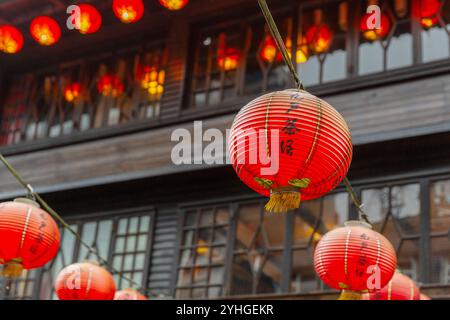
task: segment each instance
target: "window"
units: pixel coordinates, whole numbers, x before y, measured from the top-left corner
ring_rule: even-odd
[[[362,190],[362,201],[365,206],[365,210],[375,230],[381,233],[389,239],[397,252],[398,266],[402,271],[416,281],[419,281],[420,267],[419,259],[420,237],[420,185],[415,184],[399,185]]]
[[[69,62],[57,67],[35,71],[29,74],[13,76],[10,80],[10,86],[2,105],[3,109],[0,137],[0,144],[10,144],[65,135],[97,128],[109,127],[133,122],[156,119],[159,115],[161,98],[164,91],[165,71],[167,60],[167,52],[159,45],[143,46],[137,51],[126,52],[107,57],[94,57],[76,62]]]
[[[70,222],[71,227],[80,233],[82,240],[90,245],[104,259],[117,270],[122,272],[126,276],[142,286],[145,292],[146,286],[147,263],[150,255],[150,235],[153,218],[153,212],[130,215],[125,217],[100,217],[91,220],[87,219],[74,220]],[[100,263],[95,255],[79,243],[73,234],[65,229],[61,229],[61,247],[56,257],[48,264],[42,268],[23,272],[21,277],[12,281],[4,292],[5,299],[57,299],[53,287],[56,278],[61,269],[75,262],[88,261],[96,261]],[[117,290],[130,287],[131,283],[115,274],[113,274]]]

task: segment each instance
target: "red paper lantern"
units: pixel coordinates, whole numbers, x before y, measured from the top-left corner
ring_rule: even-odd
[[[129,288],[127,289],[121,290],[116,292],[115,295],[114,300],[148,300],[145,296],[141,294],[137,291],[133,289]]]
[[[218,66],[221,70],[228,71],[230,71],[236,69],[238,65],[239,59],[239,54],[237,50],[233,48],[227,48],[219,54],[217,58],[217,62]]]
[[[56,43],[60,39],[61,35],[61,29],[57,22],[52,18],[45,16],[40,16],[33,19],[30,25],[30,32],[34,40],[40,44],[46,46],[50,46]]]
[[[381,289],[376,291],[364,294],[363,297],[364,300],[420,300],[420,292],[413,280],[399,272],[395,272],[395,273],[389,283]]]
[[[23,268],[26,269],[34,269],[43,266],[55,257],[59,248],[60,242],[60,233],[57,225],[50,215],[39,207],[37,203],[27,199],[17,199],[12,202],[5,202],[0,204],[0,264],[4,264],[3,274],[12,277],[20,275]]]
[[[377,287],[382,288],[390,281],[395,271],[396,265],[396,256],[395,251],[390,242],[382,235],[372,230],[369,225],[358,221],[348,221],[345,227],[341,227],[328,232],[321,239],[317,245],[314,255],[314,266],[317,274],[323,282],[334,289],[343,290],[343,293],[340,299],[361,299],[361,291],[373,290]]]
[[[97,83],[97,86],[98,92],[105,96],[109,96],[116,97],[123,93],[124,91],[124,85],[116,75],[108,74],[107,74],[100,77]]]
[[[439,19],[438,15],[441,7],[441,4],[439,0],[421,0],[420,3],[420,21],[421,25],[425,28],[430,28],[434,26],[438,23]]]
[[[377,40],[382,39],[389,33],[390,27],[390,21],[386,14],[382,13],[381,15],[380,22],[380,28],[369,28],[368,21],[371,18],[372,14],[367,14],[363,16],[360,22],[360,31],[361,31],[364,38],[370,41],[374,41]]]
[[[66,87],[64,91],[64,96],[66,101],[70,103],[74,101],[80,97],[81,95],[81,84],[76,82],[68,85]]]
[[[280,62],[284,59],[278,49],[277,45],[274,39],[270,36],[266,36],[264,40],[263,41],[262,46],[260,52],[260,56],[263,61],[267,62],[272,63],[273,61]]]
[[[242,108],[235,118],[232,125],[228,147],[232,165],[241,180],[258,193],[270,197],[265,210],[276,212],[281,212],[300,207],[300,193],[303,200],[315,199],[325,194],[337,186],[346,175],[352,156],[352,146],[350,132],[344,119],[330,104],[302,90],[290,89],[267,94],[255,99]]]
[[[79,25],[77,28],[81,34],[91,34],[97,32],[101,26],[102,22],[102,17],[98,10],[93,6],[89,4],[79,4],[78,6],[80,10],[80,14]]]
[[[60,300],[113,300],[115,293],[115,285],[112,275],[105,269],[93,263],[87,262],[71,264],[59,272],[55,284],[55,292]]]
[[[22,48],[24,43],[24,39],[22,34],[16,27],[9,25],[2,25],[0,28],[0,51],[10,54],[18,53]]]
[[[124,23],[133,23],[138,21],[142,18],[144,11],[144,5],[142,0],[113,0],[113,11],[117,18],[118,18]]]
[[[188,4],[189,0],[159,0],[160,4],[166,8],[170,10],[179,10],[186,6]]]
[[[327,25],[322,23],[323,24],[311,26],[306,33],[306,40],[310,49],[315,53],[318,54],[326,52],[329,48],[331,44],[333,38],[333,34]]]

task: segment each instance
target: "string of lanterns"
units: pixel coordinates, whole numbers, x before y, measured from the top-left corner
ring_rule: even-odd
[[[54,18],[47,16],[40,16],[33,19],[30,25],[30,33],[33,39],[43,46],[51,46],[57,43],[61,36],[61,28]],[[84,3],[77,5],[79,9],[79,19],[73,19],[76,29],[83,35],[96,33],[100,28],[102,24],[102,17],[99,11],[91,4]],[[112,9],[115,16],[122,22],[127,24],[138,22],[142,17],[144,13],[144,4],[142,0],[113,0],[112,5]],[[9,54],[13,54],[17,53],[23,48],[24,40],[22,33],[17,27],[5,24],[0,26],[0,51]],[[161,5],[171,11],[181,10],[188,4],[189,0],[158,0]]]

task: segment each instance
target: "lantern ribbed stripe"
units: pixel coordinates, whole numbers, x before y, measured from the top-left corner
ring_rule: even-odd
[[[387,239],[382,235],[368,228],[357,226],[348,226],[335,229],[325,234],[319,242],[315,250],[314,257],[314,264],[316,272],[322,281],[331,287],[340,290],[344,289],[356,291],[361,291],[368,290],[368,279],[372,274],[368,268],[375,265],[378,269],[380,277],[380,287],[385,286],[393,276],[396,266],[396,259],[395,250]],[[350,236],[348,236],[350,230]]]
[[[60,300],[113,300],[115,293],[115,286],[113,277],[107,270],[95,264],[87,262],[71,264],[59,272],[55,284],[55,292]]]
[[[60,243],[60,235],[58,227],[56,223],[48,213],[34,205],[26,203],[14,202],[5,202],[0,204],[0,260],[6,263],[13,260],[20,260],[24,269],[33,269],[43,266],[56,256]]]
[[[393,276],[389,283],[381,289],[363,295],[363,300],[420,300],[420,291],[417,286],[412,279],[405,275],[397,271]]]
[[[271,195],[271,190],[259,184],[254,178],[268,179],[273,182],[272,189],[290,187],[289,181],[296,179],[309,179],[309,185],[299,190],[302,200],[318,198],[336,187],[346,175],[352,158],[352,151],[351,134],[343,117],[328,103],[302,90],[290,89],[266,94],[255,99],[242,108],[235,118],[231,130],[228,145],[230,157],[233,167],[242,181],[255,191],[266,196]],[[270,166],[261,162],[261,154],[271,156],[271,161],[280,168],[277,173],[264,175],[261,170]],[[279,133],[278,147],[272,136],[272,129]],[[278,151],[279,158],[271,154]],[[256,157],[256,161],[249,161]]]

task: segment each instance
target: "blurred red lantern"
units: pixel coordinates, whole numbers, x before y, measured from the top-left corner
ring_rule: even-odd
[[[57,22],[52,18],[45,16],[40,16],[33,19],[30,25],[30,32],[34,40],[40,44],[46,46],[50,46],[56,43],[60,39],[61,35],[61,29]]]
[[[55,284],[55,292],[60,300],[113,300],[115,293],[115,285],[112,275],[105,269],[93,263],[87,262],[71,264],[59,272]]]
[[[160,4],[166,8],[170,10],[179,10],[186,6],[188,4],[189,0],[159,0]]]
[[[239,58],[239,54],[237,50],[233,48],[227,48],[218,55],[217,60],[218,67],[222,70],[226,71],[230,71],[236,69],[238,64]]]
[[[123,83],[120,80],[116,75],[108,74],[107,74],[100,77],[97,83],[97,86],[98,92],[105,96],[109,96],[116,97],[123,93],[124,89]]]
[[[432,299],[428,296],[422,293],[420,293],[420,299],[418,300],[430,300]]]
[[[137,291],[133,289],[129,288],[127,289],[121,290],[116,292],[115,295],[114,300],[148,300],[145,296],[141,294]]]
[[[276,43],[272,36],[268,35],[263,41],[260,52],[260,57],[261,57],[263,61],[271,63],[275,61],[280,62],[284,59],[279,51]]]
[[[430,28],[434,26],[438,23],[439,19],[438,15],[441,7],[441,4],[439,0],[420,0],[420,21],[421,25],[425,28]]]
[[[413,280],[399,272],[395,272],[395,273],[389,283],[381,289],[363,295],[363,300],[420,300],[420,292]]]
[[[333,36],[333,34],[326,24],[312,26],[307,30],[306,35],[306,39],[310,49],[315,53],[319,53],[318,54],[326,52],[330,47]]]
[[[316,247],[314,255],[314,266],[317,274],[323,282],[334,289],[343,290],[340,299],[361,299],[361,292],[377,288],[382,288],[388,284],[394,274],[396,265],[396,256],[395,251],[390,242],[382,235],[372,230],[370,225],[357,221],[348,221],[345,227],[341,227],[328,232],[321,239]]]
[[[133,23],[138,21],[142,18],[144,11],[144,5],[142,0],[113,0],[113,11],[117,18],[118,18],[124,23]]]
[[[68,85],[66,87],[64,91],[64,96],[66,101],[69,102],[69,103],[74,101],[80,97],[81,93],[81,84],[76,82]]]
[[[370,28],[369,23],[369,19],[371,18],[372,14],[367,14],[363,16],[360,22],[360,31],[361,31],[364,38],[370,41],[373,41],[378,40],[383,38],[389,33],[390,27],[390,21],[386,14],[382,13],[381,15],[380,22],[380,28]]]
[[[258,193],[270,197],[265,210],[276,212],[282,212],[300,207],[300,198],[306,200],[318,198],[335,188],[346,175],[352,156],[352,146],[350,132],[344,119],[330,104],[302,90],[291,89],[266,94],[250,102],[239,111],[232,124],[228,148],[233,167],[241,180]]]
[[[160,70],[156,67],[145,66],[141,70],[137,76],[140,81],[141,85],[143,89],[147,90],[151,99],[156,100],[160,99],[164,91],[165,74],[165,70]]]
[[[102,19],[101,15],[97,9],[93,6],[89,4],[79,4],[78,6],[80,10],[80,16],[78,29],[80,33],[85,34],[91,34],[97,32],[100,28],[102,23]]]
[[[37,203],[27,199],[17,199],[12,202],[5,202],[0,204],[0,264],[4,264],[3,275],[13,277],[21,275],[22,269],[34,269],[43,266],[55,257],[59,248],[60,242],[60,233],[57,225],[50,215],[39,207]]]
[[[18,53],[22,48],[24,43],[24,39],[22,34],[16,27],[9,25],[2,25],[0,28],[0,51],[10,54]]]

